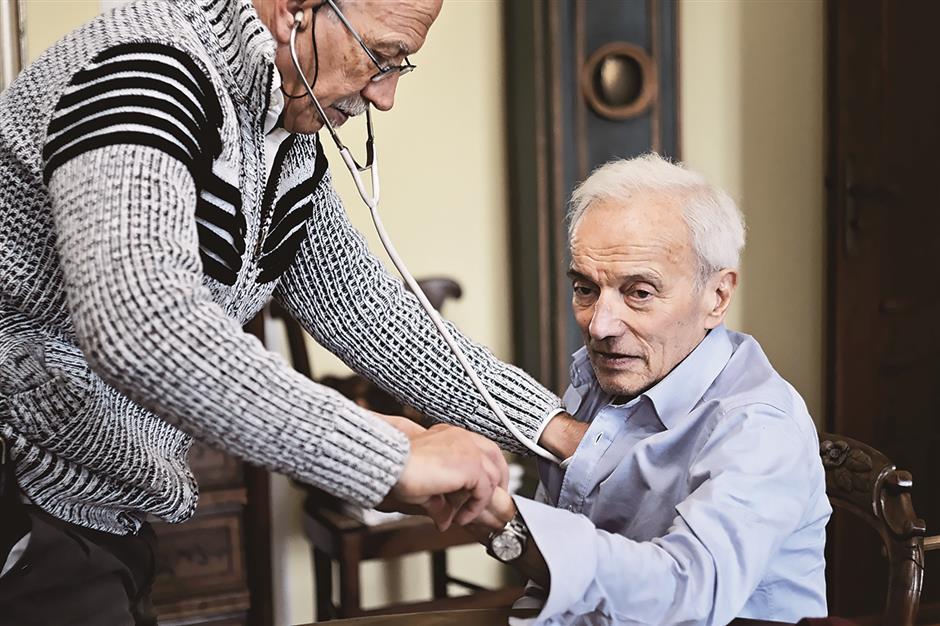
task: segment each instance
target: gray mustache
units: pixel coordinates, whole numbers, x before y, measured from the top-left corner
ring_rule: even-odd
[[[349,117],[354,117],[363,114],[368,107],[367,101],[359,95],[353,95],[339,100],[332,105],[332,106],[345,114]]]

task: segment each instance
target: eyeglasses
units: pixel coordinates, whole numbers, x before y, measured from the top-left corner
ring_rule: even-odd
[[[382,65],[377,56],[366,44],[357,31],[338,7],[334,0],[328,0],[323,4],[319,5],[317,9],[327,4],[331,8],[346,28],[361,47],[379,71],[370,78],[371,82],[380,82],[396,74],[400,76],[408,73],[416,69],[416,66],[410,62],[407,56],[404,57],[404,63],[400,65]]]

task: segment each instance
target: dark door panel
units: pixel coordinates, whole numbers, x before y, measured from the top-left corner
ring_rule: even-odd
[[[940,22],[940,3],[923,1],[871,0],[830,0],[829,5],[829,291],[829,429],[871,443],[914,476],[913,501],[918,514],[926,520],[929,534],[940,533],[940,352],[940,208],[936,183],[940,174],[940,78],[936,70],[940,50],[935,26]],[[872,533],[836,518],[831,526],[829,575],[832,613],[844,616],[879,612],[885,596],[885,564]],[[940,577],[932,576],[929,557],[925,576],[924,603],[940,602]]]

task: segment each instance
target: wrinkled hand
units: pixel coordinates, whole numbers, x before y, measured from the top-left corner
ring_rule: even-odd
[[[406,417],[395,415],[388,415],[372,411],[372,414],[394,427],[410,438],[425,431],[428,430],[416,422]]]
[[[490,546],[490,538],[493,532],[502,530],[518,513],[515,502],[509,494],[501,489],[497,488],[487,508],[475,522],[467,526],[467,530],[484,546]],[[509,564],[547,590],[551,587],[551,574],[534,536],[530,536],[531,541],[527,542],[520,558]]]
[[[517,512],[516,506],[511,496],[505,490],[498,488],[494,492],[492,499],[484,511],[473,523],[469,524],[466,528],[475,539],[485,546],[489,546],[491,533],[500,531],[510,522]]]
[[[490,501],[484,510],[477,519],[471,525],[484,531],[487,536],[493,531],[497,531],[502,529],[510,522],[517,512],[517,509],[511,495],[503,488],[496,488]]]
[[[467,524],[479,517],[491,500],[494,489],[508,485],[508,466],[497,445],[481,436],[453,426],[438,425],[425,429],[407,419],[394,416],[379,416],[407,435],[411,443],[411,452],[399,480],[380,507],[411,513],[419,512],[428,515],[443,532],[453,523]]]

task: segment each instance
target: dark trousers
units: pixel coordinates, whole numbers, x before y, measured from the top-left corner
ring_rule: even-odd
[[[157,624],[150,599],[150,590],[155,570],[155,536],[149,525],[145,525],[137,535],[122,536],[96,531],[58,520],[35,507],[26,507],[32,533],[24,554],[8,573],[0,578],[0,626],[149,626]],[[0,555],[0,565],[7,559],[5,553]]]

